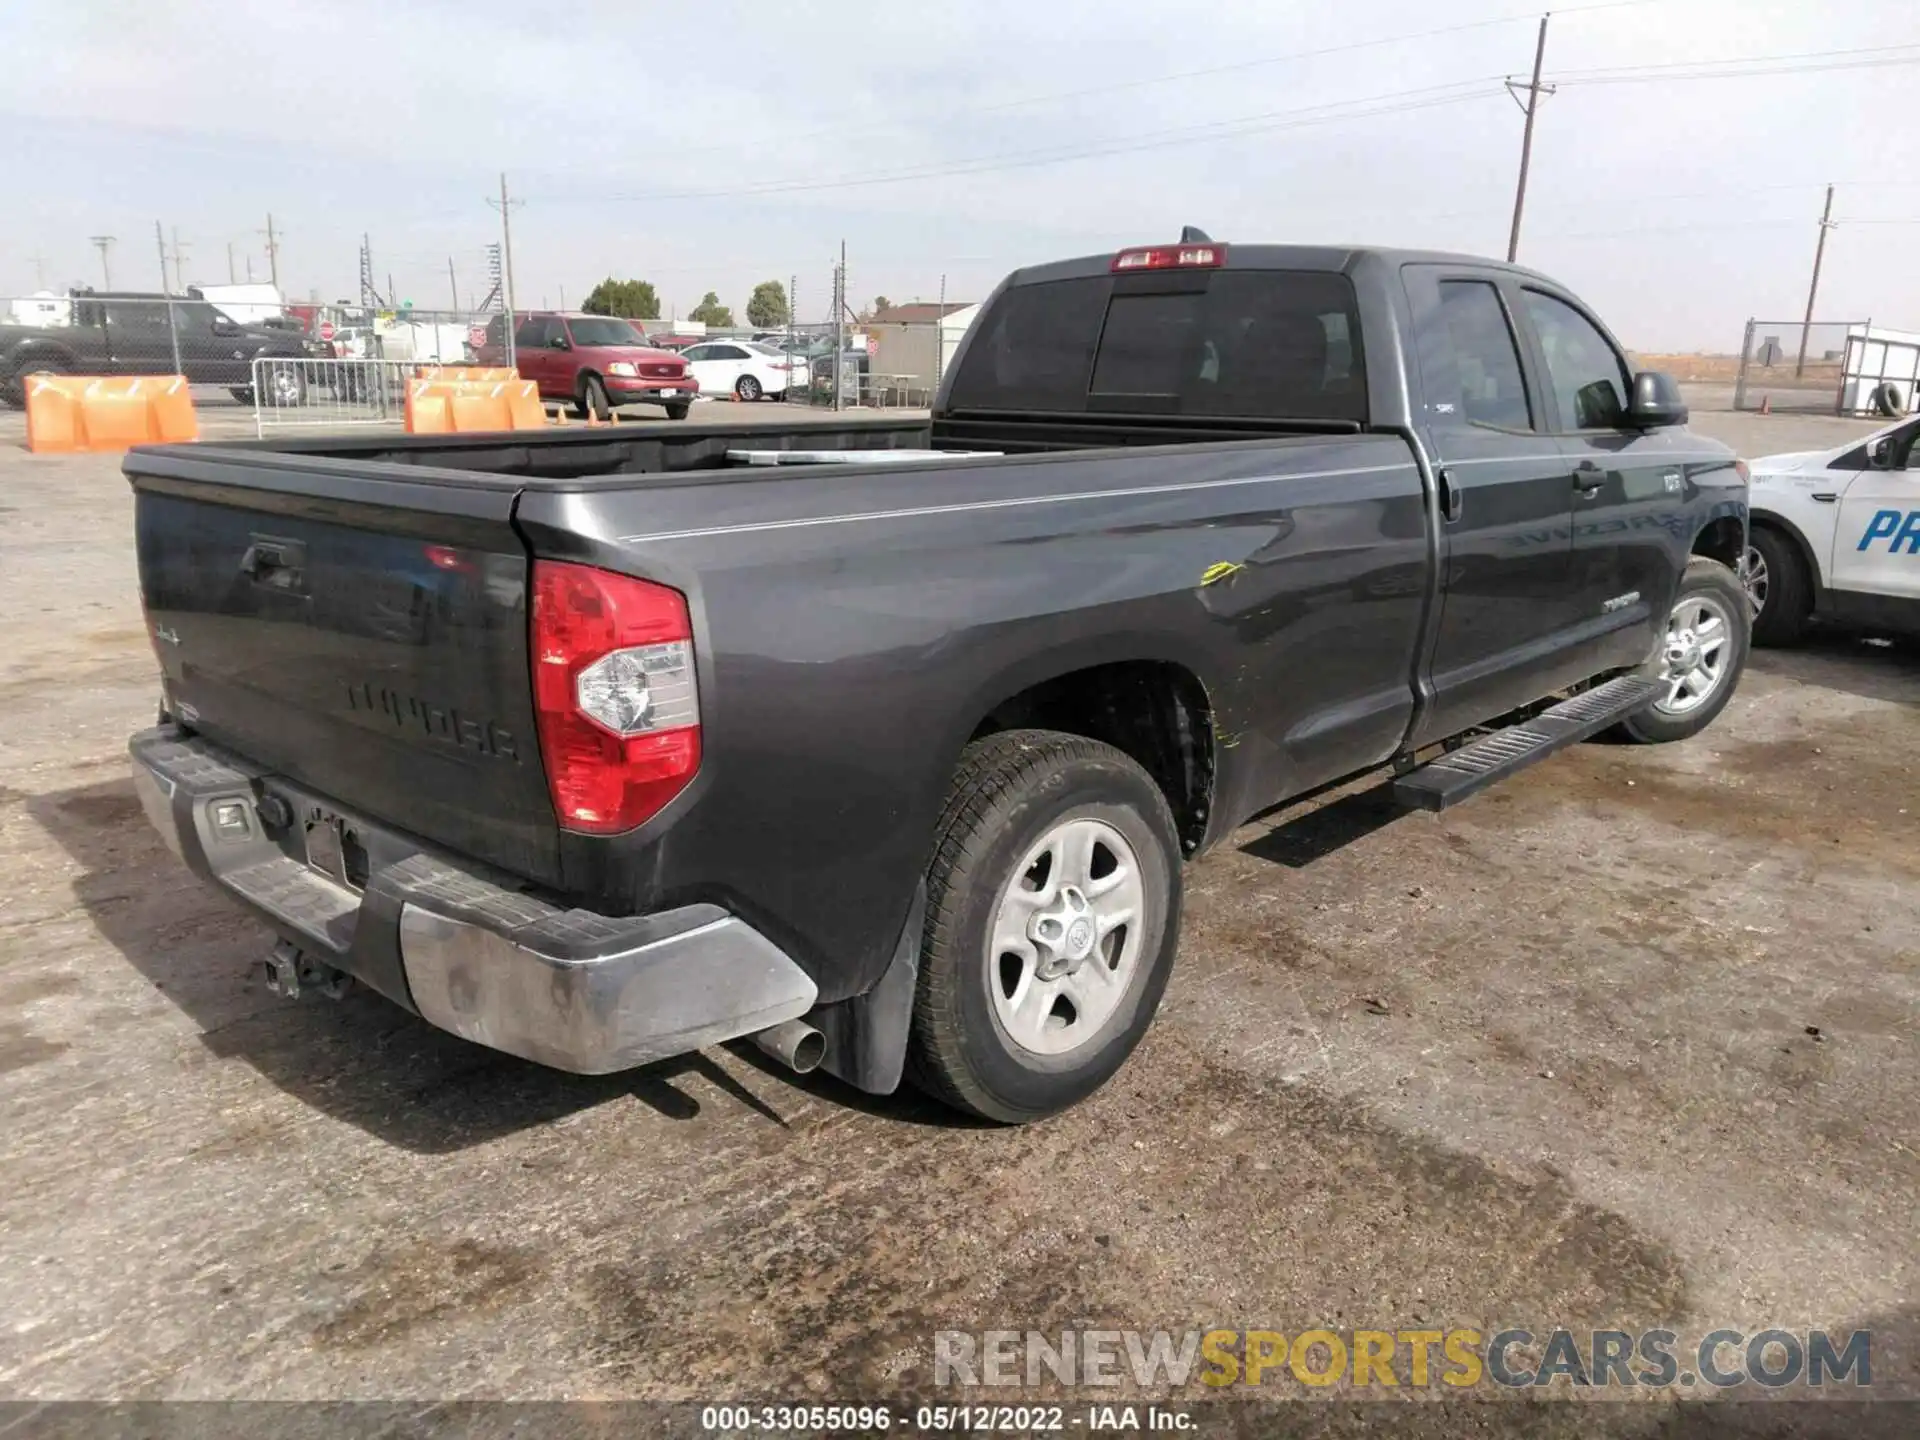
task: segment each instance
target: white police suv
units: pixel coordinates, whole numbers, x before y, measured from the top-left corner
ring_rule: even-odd
[[[1750,535],[1746,581],[1755,612],[1753,639],[1758,644],[1791,644],[1815,613],[1920,633],[1920,424],[1917,415],[1834,450],[1773,455],[1750,462]]]

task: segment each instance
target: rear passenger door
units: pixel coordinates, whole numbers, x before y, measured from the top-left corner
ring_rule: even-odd
[[[111,374],[170,374],[175,370],[173,337],[169,321],[169,308],[178,309],[178,301],[171,308],[164,299],[107,301],[105,308],[107,346],[111,357]],[[192,373],[189,348],[181,344],[182,366]]]
[[[1429,660],[1434,699],[1414,737],[1417,745],[1437,740],[1540,697],[1579,676],[1567,675],[1567,632],[1576,622],[1571,574],[1572,487],[1569,461],[1552,435],[1537,381],[1530,375],[1516,315],[1520,298],[1504,273],[1424,264],[1404,267],[1425,406],[1422,430],[1441,490],[1440,609]]]
[[[1549,428],[1565,456],[1573,508],[1571,578],[1576,626],[1568,651],[1586,676],[1646,660],[1666,617],[1688,545],[1689,470],[1707,462],[1685,429],[1645,431],[1624,424],[1633,379],[1627,360],[1597,321],[1569,296],[1529,281],[1520,287],[1522,329],[1537,355]]]

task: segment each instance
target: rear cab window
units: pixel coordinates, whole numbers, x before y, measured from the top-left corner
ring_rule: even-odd
[[[1348,277],[1332,271],[1220,269],[1068,278],[1009,287],[996,302],[955,375],[950,402],[962,409],[1082,414],[1123,413],[1366,423],[1366,384],[1356,299]]]

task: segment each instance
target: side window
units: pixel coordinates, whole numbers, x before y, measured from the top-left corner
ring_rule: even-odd
[[[748,352],[737,346],[727,345],[714,346],[711,358],[723,360],[741,360],[749,358]]]
[[[538,349],[546,344],[546,322],[540,318],[531,318],[521,322],[516,329],[514,335],[514,342],[516,350]]]
[[[1519,431],[1534,427],[1515,336],[1494,284],[1479,280],[1448,280],[1440,283],[1441,317],[1459,386],[1457,419]]]
[[[106,308],[106,322],[130,335],[167,331],[169,321],[168,308],[162,301],[151,304],[114,304]]]
[[[1529,289],[1523,292],[1527,314],[1539,338],[1563,425],[1578,430],[1617,428],[1623,423],[1631,381],[1619,356],[1595,325],[1570,305],[1550,295]]]
[[[714,358],[713,352],[716,347],[705,345],[696,345],[688,348],[682,352],[682,358],[689,362],[705,361]]]

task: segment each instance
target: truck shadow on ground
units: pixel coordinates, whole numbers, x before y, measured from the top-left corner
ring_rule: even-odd
[[[703,1080],[737,1106],[781,1127],[814,1096],[907,1121],[947,1124],[947,1112],[911,1097],[869,1097],[824,1076],[796,1077],[744,1043],[733,1049],[770,1082],[757,1092],[707,1055],[696,1053],[620,1074],[579,1077],[504,1055],[452,1036],[360,986],[337,1002],[316,997],[292,1003],[268,993],[257,970],[273,939],[266,928],[188,873],[148,826],[130,780],[113,780],[26,799],[30,816],[85,869],[72,885],[74,896],[107,942],[198,1027],[200,1042],[217,1057],[241,1059],[284,1092],[387,1143],[420,1153],[449,1153],[492,1141],[624,1097],[633,1097],[672,1121],[693,1120],[703,1107],[682,1081]]]
[[[1269,830],[1240,847],[1243,854],[1295,869],[1305,867],[1383,829],[1411,813],[1393,800],[1391,778],[1363,790],[1347,794],[1314,809],[1278,819]],[[1283,811],[1255,817],[1254,823],[1263,823]]]
[[[1751,652],[1750,667],[1757,673],[1817,685],[1863,698],[1920,706],[1920,637],[1884,636],[1873,631],[1825,624],[1812,627],[1796,645],[1788,648],[1757,648]]]

